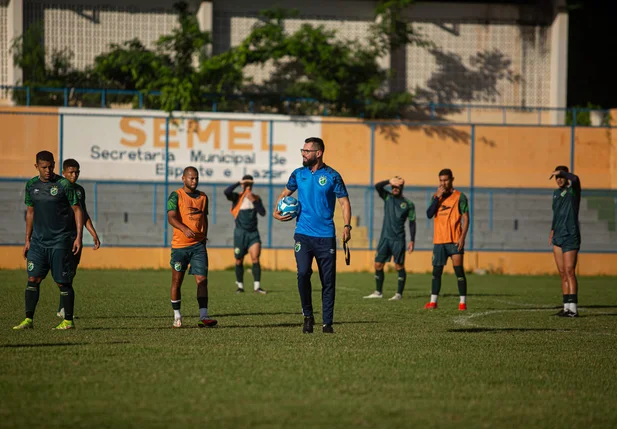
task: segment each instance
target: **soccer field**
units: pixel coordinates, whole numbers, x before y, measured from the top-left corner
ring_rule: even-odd
[[[322,334],[319,328],[311,335],[304,335],[294,272],[264,272],[262,283],[269,295],[235,294],[234,274],[230,271],[210,273],[210,314],[220,322],[216,329],[198,329],[194,281],[188,276],[183,289],[183,314],[187,328],[174,329],[168,290],[171,274],[166,271],[80,271],[76,279],[76,331],[55,331],[58,291],[49,278],[43,284],[33,330],[14,331],[10,328],[23,319],[24,271],[0,271],[4,296],[0,314],[0,420],[2,428],[129,428],[210,427],[214,428],[473,427],[569,427],[612,428],[617,427],[617,279],[608,277],[580,278],[580,318],[555,318],[561,297],[558,277],[469,276],[468,312],[458,312],[455,277],[445,275],[439,309],[432,311],[422,309],[430,293],[430,275],[410,275],[403,301],[387,301],[395,291],[396,273],[386,274],[385,300],[363,300],[375,288],[372,274],[339,274],[333,335]],[[313,280],[316,309],[321,305],[317,274]]]

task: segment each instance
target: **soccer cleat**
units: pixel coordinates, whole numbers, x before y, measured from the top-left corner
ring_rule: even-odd
[[[389,300],[393,301],[394,300],[402,300],[402,295],[398,293],[397,292],[394,296],[389,299]]]
[[[74,329],[75,327],[74,322],[71,320],[67,320],[65,319],[58,325],[54,328],[52,329],[57,330],[67,330]]]
[[[175,328],[181,328],[182,326],[182,318],[176,318],[178,319],[174,319],[173,326]]]
[[[467,309],[466,303],[459,303],[458,309],[460,310],[458,311],[466,311]]]
[[[62,319],[64,319],[65,315],[65,313],[64,308],[61,308],[57,313],[57,317],[58,317]]]
[[[579,317],[579,316],[578,312],[574,312],[570,310],[566,310],[565,315],[564,317],[568,317],[573,318]]]
[[[237,288],[236,293],[243,293],[245,292],[244,288]]]
[[[437,309],[438,307],[437,303],[435,302],[429,302],[423,307],[426,309]]]
[[[556,313],[555,312],[554,316],[561,317],[567,317],[568,310],[563,309]]]
[[[254,292],[255,293],[263,294],[267,294],[267,291],[266,291],[261,288],[257,288],[259,289],[255,289]]]
[[[18,325],[13,327],[14,330],[31,329],[33,329],[33,319],[27,318]]]
[[[304,317],[303,332],[304,333],[313,333],[313,326],[315,322],[313,316],[308,316],[310,317]]]
[[[383,294],[377,291],[374,291],[372,294],[362,297],[366,299],[383,298]]]
[[[326,324],[322,326],[322,332],[325,333],[334,333],[334,331],[332,325]]]
[[[218,322],[217,321],[217,320],[206,317],[207,318],[202,318],[198,323],[198,327],[203,328],[212,328],[216,326]]]

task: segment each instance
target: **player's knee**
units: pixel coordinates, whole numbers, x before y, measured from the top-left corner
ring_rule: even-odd
[[[575,277],[575,270],[574,266],[569,266],[565,268],[565,275],[567,278],[571,278]]]
[[[27,286],[27,290],[30,290],[35,291],[39,289],[41,281],[37,278],[32,277],[28,279]],[[33,279],[35,280],[30,280]]]
[[[397,271],[400,271],[404,269],[404,265],[399,264],[395,264],[395,267]]]
[[[253,257],[251,257],[252,264],[259,264],[259,257],[257,256]]]
[[[38,285],[42,282],[43,279],[39,277],[28,277],[27,281],[29,282],[27,283],[34,283]]]
[[[434,279],[436,279],[441,278],[444,268],[443,266],[434,266],[433,269],[432,275]]]
[[[454,266],[454,271],[457,278],[465,278],[465,272],[463,266]]]
[[[207,277],[197,278],[196,280],[198,288],[206,288],[208,285],[208,281]]]
[[[298,269],[298,277],[301,278],[310,278],[313,272],[311,268],[307,268],[309,269]]]
[[[379,262],[375,262],[375,266],[374,267],[376,271],[380,271],[383,270],[384,266],[384,264]]]
[[[237,266],[241,266],[243,262],[243,260],[241,259],[237,259],[236,257],[235,261],[235,265]]]

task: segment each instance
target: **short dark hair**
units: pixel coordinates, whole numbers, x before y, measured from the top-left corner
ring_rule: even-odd
[[[72,167],[77,168],[79,171],[80,167],[80,164],[74,159],[70,158],[63,161],[63,170],[65,170]]]
[[[242,180],[248,180],[253,181],[254,179],[252,175],[247,175],[249,174],[242,176]]]
[[[185,176],[189,171],[193,171],[198,175],[199,175],[199,171],[195,167],[191,166],[187,166],[183,171],[183,176]]]
[[[567,166],[562,165],[555,167],[555,171],[562,171],[567,173],[568,171],[569,173],[569,170]]]
[[[451,179],[453,178],[453,174],[451,169],[447,168],[446,169],[442,169],[439,173],[438,176],[447,176]]]
[[[323,152],[325,151],[325,145],[322,139],[317,137],[310,137],[306,139],[305,138],[305,143],[311,143],[316,150],[319,150]]]
[[[49,151],[41,151],[36,154],[36,157],[35,162],[38,164],[39,161],[44,161],[53,163],[54,161],[54,155]]]

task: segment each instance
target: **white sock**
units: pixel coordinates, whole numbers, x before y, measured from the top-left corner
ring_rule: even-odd
[[[239,282],[236,282],[238,288],[240,289],[244,289],[244,287],[243,283]]]
[[[208,317],[208,309],[206,308],[201,308],[199,309],[200,313],[200,319],[203,319]]]
[[[254,284],[254,290],[256,290],[260,289],[260,283],[259,281],[255,281]]]
[[[437,303],[438,297],[438,295],[435,295],[431,294],[431,299],[430,297],[431,301],[429,302],[433,303]]]
[[[466,302],[466,296],[460,296],[460,302],[461,304],[465,304]]]
[[[182,317],[180,310],[173,310],[174,312],[174,318],[177,319],[181,319]]]
[[[569,303],[564,303],[564,311],[569,310]]]

